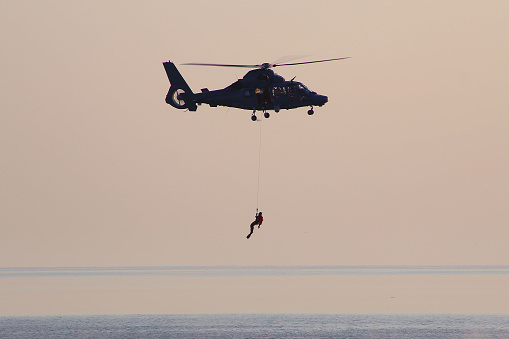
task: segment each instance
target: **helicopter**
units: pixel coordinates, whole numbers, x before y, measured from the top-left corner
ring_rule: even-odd
[[[231,107],[248,110],[252,110],[251,121],[257,121],[256,111],[262,111],[265,118],[270,118],[269,110],[274,110],[277,114],[282,108],[286,110],[309,106],[308,115],[314,115],[314,106],[322,106],[328,102],[328,97],[309,90],[305,85],[300,82],[294,81],[295,77],[288,82],[281,76],[275,73],[272,68],[282,66],[298,65],[348,59],[348,57],[292,63],[264,63],[256,65],[219,64],[201,63],[186,63],[182,65],[254,68],[245,74],[243,78],[238,80],[225,88],[211,91],[206,88],[201,89],[201,93],[193,93],[173,62],[162,62],[171,85],[165,99],[166,103],[178,109],[186,109],[190,111],[197,111],[197,105],[204,103],[214,107],[220,106]]]

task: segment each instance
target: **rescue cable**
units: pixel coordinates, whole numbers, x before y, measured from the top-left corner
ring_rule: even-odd
[[[261,159],[261,155],[262,135],[262,124],[260,120],[259,141],[259,150],[258,155],[259,159],[258,166],[258,170],[257,189],[257,194],[256,211],[258,214],[259,200],[259,195],[260,181],[260,177]]]

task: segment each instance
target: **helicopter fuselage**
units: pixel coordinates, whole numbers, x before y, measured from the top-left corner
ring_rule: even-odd
[[[240,109],[264,111],[271,110],[290,109],[308,106],[323,106],[328,100],[327,96],[320,95],[307,89],[302,83],[291,81],[283,81],[278,83],[266,84],[259,84],[256,86],[239,86],[235,83],[223,89],[211,91],[203,89],[201,93],[194,93],[193,100],[198,104],[206,103],[213,107],[220,106],[234,107]]]
[[[173,63],[165,62],[164,64],[171,86],[166,97],[166,102],[177,108],[195,111],[198,105],[207,104],[212,107],[223,106],[249,110],[253,110],[253,120],[256,120],[255,111],[264,111],[266,118],[270,115],[265,111],[272,110],[278,112],[282,109],[291,109],[309,106],[308,114],[313,114],[313,106],[323,106],[328,100],[327,96],[320,95],[310,90],[300,82],[288,81],[268,68],[256,69],[250,71],[241,79],[222,89],[210,91],[205,88],[199,93],[193,93]]]

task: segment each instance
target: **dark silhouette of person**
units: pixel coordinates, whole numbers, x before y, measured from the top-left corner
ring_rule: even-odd
[[[255,216],[255,221],[252,222],[250,226],[250,232],[247,236],[247,238],[248,240],[253,233],[255,224],[256,226],[257,224],[259,229],[263,221],[263,219],[262,212],[258,212]]]

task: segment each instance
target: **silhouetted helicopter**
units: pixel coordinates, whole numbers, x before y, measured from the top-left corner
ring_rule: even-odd
[[[187,63],[183,65],[217,66],[224,67],[240,67],[255,68],[247,73],[240,79],[223,89],[209,91],[206,87],[199,92],[194,94],[172,61],[163,62],[171,86],[166,97],[166,102],[176,108],[196,111],[199,104],[206,103],[212,107],[223,106],[239,108],[253,111],[251,119],[256,122],[256,111],[263,111],[265,118],[271,117],[267,110],[273,110],[277,113],[282,109],[291,109],[309,106],[308,115],[314,114],[313,106],[322,106],[328,101],[328,97],[309,90],[304,84],[294,81],[295,77],[288,82],[281,76],[275,73],[271,68],[282,66],[298,65],[346,59],[350,57],[329,59],[304,62],[275,64],[265,63],[258,65],[206,64],[208,63]]]

